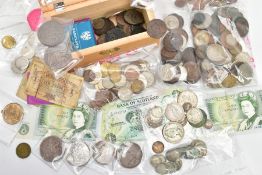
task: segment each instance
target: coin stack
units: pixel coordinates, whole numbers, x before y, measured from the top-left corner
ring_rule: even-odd
[[[114,100],[115,94],[120,100],[127,101],[131,99],[134,94],[138,94],[142,93],[145,89],[150,87],[154,85],[155,81],[155,77],[153,73],[150,69],[150,66],[148,62],[143,60],[137,60],[128,64],[108,63],[102,63],[98,69],[95,65],[86,68],[83,75],[86,82],[90,85],[94,86],[97,91],[96,95],[95,100],[91,101],[91,106],[94,108],[100,108],[105,105],[105,104]],[[104,95],[98,95],[102,93]]]
[[[230,88],[239,85],[245,85],[250,83],[253,79],[253,69],[249,63],[251,58],[249,54],[243,51],[244,49],[240,43],[241,38],[246,37],[249,30],[249,26],[247,20],[243,16],[243,15],[237,8],[233,7],[223,7],[214,12],[211,16],[207,13],[201,12],[196,12],[193,17],[192,21],[191,26],[195,48],[195,53],[198,59],[201,60],[201,64],[202,76],[204,80],[208,87],[215,88]],[[222,18],[229,20],[236,25],[237,32],[238,38],[234,32],[229,31],[226,27],[221,21]]]
[[[206,127],[207,119],[207,115],[205,111],[197,107],[198,103],[198,98],[194,91],[186,90],[179,93],[177,101],[175,101],[166,105],[165,109],[159,106],[154,107],[149,109],[145,117],[145,122],[149,128],[157,128],[163,126],[162,133],[165,140],[170,143],[175,144],[179,143],[184,137],[185,134],[184,127],[188,122],[192,127],[197,128],[204,127],[210,129],[212,127],[209,123]]]
[[[161,154],[156,154],[152,156],[151,155],[150,162],[151,166],[154,167],[155,172],[159,173],[160,174],[170,174],[174,173],[178,171],[182,168],[182,163],[183,165],[182,159],[199,159],[205,157],[207,154],[207,146],[205,142],[201,140],[193,140],[190,145],[184,147],[176,148],[171,149],[166,152],[165,155]]]
[[[144,18],[142,13],[135,9],[130,9],[128,10],[107,18],[104,17],[96,19],[92,21],[95,34],[97,35],[97,44],[101,44],[115,40],[129,36],[144,32],[146,31],[146,28]]]

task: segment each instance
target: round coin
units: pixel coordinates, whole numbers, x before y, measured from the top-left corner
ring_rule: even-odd
[[[218,44],[212,44],[207,47],[207,55],[208,59],[214,63],[219,65],[224,64],[227,59],[229,56],[228,54],[222,46]]]
[[[94,146],[94,152],[93,156],[96,162],[102,165],[106,165],[111,163],[113,161],[115,153],[116,150],[115,150],[114,146],[107,142],[103,141],[101,141],[97,142]]]
[[[81,141],[74,141],[71,146],[69,152],[69,153],[66,157],[67,162],[71,165],[73,166],[77,166],[78,167],[83,166],[88,163],[92,155],[91,151],[89,147],[85,142]]]
[[[136,25],[140,24],[144,22],[144,18],[142,13],[141,13],[135,9],[131,9],[124,12],[124,19],[127,23],[132,25]]]
[[[163,109],[161,107],[157,106],[154,107],[148,110],[148,112],[145,118],[145,122],[147,123],[149,127],[156,128],[162,125],[163,121]]]
[[[200,127],[204,126],[207,120],[207,116],[206,114],[203,110],[196,108],[191,108],[187,113],[187,119],[190,125],[196,128],[200,128]]]
[[[141,148],[138,144],[131,142],[129,142],[121,145],[119,150],[118,150],[120,154],[119,157],[120,155],[119,161],[121,165],[125,168],[134,168],[138,166],[141,162],[143,155],[142,149]]]
[[[24,159],[30,156],[31,152],[31,148],[29,144],[25,143],[20,143],[16,148],[16,154],[19,158]]]
[[[248,32],[249,32],[249,24],[247,20],[245,20],[247,19],[241,16],[240,16],[238,17],[234,20],[234,21],[238,32],[241,37],[243,37],[247,36]]]
[[[6,123],[10,125],[14,125],[20,122],[21,121],[24,114],[24,112],[23,107],[19,104],[15,103],[11,103],[7,105],[6,105],[2,111],[1,110],[3,118],[3,119]]]
[[[129,81],[133,81],[138,79],[140,74],[140,70],[138,66],[134,65],[128,65],[124,70],[124,75],[125,75],[127,80]]]
[[[63,145],[62,141],[59,137],[55,136],[50,136],[48,137],[47,137],[41,142],[40,147],[40,154],[43,159],[48,162],[52,162],[58,158],[60,158],[63,152]]]
[[[184,121],[186,116],[185,117],[185,113],[184,110],[182,106],[175,102],[168,104],[165,110],[165,115],[167,119],[173,122],[177,122],[180,123]]]
[[[147,32],[150,37],[154,38],[159,39],[166,33],[167,29],[165,22],[159,19],[154,19],[150,21],[147,26]]]
[[[164,18],[164,21],[168,30],[173,30],[178,28],[183,27],[183,24],[180,24],[180,21],[177,15],[175,15],[171,14]]]
[[[25,57],[20,57],[16,58],[16,59],[12,61],[11,66],[12,71],[15,73],[20,74],[24,73],[27,69],[30,63],[30,61]]]
[[[5,36],[4,36],[1,41],[3,47],[7,49],[11,49],[15,47],[16,46],[16,42],[15,38],[9,35]]]
[[[162,142],[158,141],[157,141],[153,143],[152,148],[153,152],[157,153],[158,154],[163,152],[164,150],[164,144]]]
[[[179,104],[184,108],[185,112],[187,112],[189,108],[186,106],[195,107],[196,107],[198,103],[198,98],[196,94],[192,91],[188,90],[181,92],[178,97],[178,104]]]
[[[213,126],[213,121],[209,119],[208,119],[205,124],[204,127],[207,129],[211,129]]]
[[[184,133],[185,134],[183,126],[179,123],[175,122],[171,122],[164,125],[162,132],[163,136],[167,142],[175,144],[180,142],[184,137]]]
[[[40,42],[44,45],[51,47],[53,47],[63,42],[65,38],[65,33],[64,26],[60,23],[54,20],[50,20],[42,24],[38,30],[37,35]]]
[[[183,35],[181,33],[177,32],[170,32],[164,37],[163,42],[163,44],[166,50],[167,49],[169,51],[176,51],[180,50],[183,46],[184,41],[183,39]]]
[[[29,132],[29,125],[27,124],[22,124],[19,130],[19,134],[22,135],[27,135]]]
[[[196,83],[200,80],[201,76],[201,73],[199,65],[197,63],[190,61],[188,62],[186,62],[183,66],[186,68],[187,72],[187,82],[192,83],[190,84],[194,84]]]
[[[119,99],[123,101],[127,101],[131,99],[133,94],[133,92],[127,87],[123,87],[119,89],[117,94],[118,94]]]
[[[202,30],[198,32],[197,32],[195,36],[194,37],[194,42],[195,46],[199,47],[200,46],[206,46],[210,43],[210,39],[213,37],[207,32],[209,31]]]
[[[165,156],[160,154],[161,155],[158,154],[156,155],[151,156],[150,160],[150,164],[154,167],[155,167],[160,164],[166,161],[166,160]]]
[[[226,88],[231,88],[237,85],[237,78],[235,78],[232,74],[228,74],[228,75],[222,82],[222,86]]]
[[[144,81],[139,80],[134,80],[131,84],[131,89],[133,93],[137,94],[141,93],[145,88],[145,86],[143,82]]]
[[[155,77],[153,73],[148,71],[146,71],[142,73],[141,76],[145,77],[147,83],[146,84],[146,88],[153,86],[155,82]]]

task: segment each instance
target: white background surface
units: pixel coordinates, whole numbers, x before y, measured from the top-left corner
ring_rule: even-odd
[[[65,165],[59,172],[55,172],[39,160],[39,159],[32,155],[28,159],[22,160],[17,157],[15,151],[16,146],[22,141],[20,140],[16,140],[8,147],[0,143],[0,175],[8,174],[9,175],[36,175],[34,174],[43,175],[68,175],[73,174]],[[260,175],[262,171],[261,160],[262,162],[262,130],[257,130],[253,133],[235,136],[238,152],[243,154],[243,159],[242,163],[249,168],[254,175]],[[258,84],[262,84],[262,76],[260,76],[262,68],[262,19],[262,1],[258,0],[248,0],[247,5],[249,24],[250,22],[250,34],[253,50],[253,54],[255,58],[257,69]],[[10,70],[9,67],[10,60],[6,60],[6,55],[0,49],[0,83],[1,81],[0,90],[0,94],[5,93],[15,98],[15,93],[20,81],[20,77],[15,77]],[[211,173],[210,169],[202,168],[191,173],[191,175],[204,174],[211,174],[224,175],[228,174],[237,175],[250,175],[241,168],[226,172],[218,171]],[[169,0],[156,0],[157,6],[157,14],[166,14],[166,10],[161,8],[163,3]],[[8,8],[4,4],[8,1],[0,0],[0,14],[3,10]],[[30,108],[28,112],[32,115],[36,115],[37,109]],[[5,26],[7,21],[3,21],[0,16],[0,28]],[[221,171],[226,167],[231,167],[227,162],[223,165],[221,165]],[[13,12],[8,10],[5,15],[8,15],[12,13],[22,14],[24,13]],[[241,162],[235,161],[236,165]],[[21,15],[19,18],[24,19]],[[11,18],[8,18],[10,23]],[[0,38],[1,36],[1,30],[0,32]],[[20,2],[24,0],[19,0]],[[9,4],[9,8],[11,8]],[[1,95],[0,100],[1,102]]]

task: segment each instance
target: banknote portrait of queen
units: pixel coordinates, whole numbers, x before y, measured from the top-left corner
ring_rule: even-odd
[[[259,127],[262,125],[262,117],[258,115],[258,101],[255,93],[251,92],[243,92],[238,95],[238,100],[240,107],[241,110],[245,118],[239,125],[239,129],[237,130],[241,131],[258,128]]]

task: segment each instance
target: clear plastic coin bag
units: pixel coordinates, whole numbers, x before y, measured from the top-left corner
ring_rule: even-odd
[[[69,144],[68,144],[62,140],[63,139],[59,137],[51,134],[51,132],[47,132],[45,136],[43,136],[35,146],[32,152],[37,157],[44,163],[56,171],[58,171],[61,167],[63,164],[63,158],[66,152],[69,148]]]
[[[28,108],[22,101],[14,97],[8,95],[1,91],[0,90],[1,97],[0,110],[1,108],[0,127],[0,136],[1,134],[0,140],[3,144],[7,145],[11,144],[13,140],[18,132],[23,121],[23,120],[26,116]]]
[[[61,77],[75,66],[81,61],[81,58],[74,58],[77,56],[72,56],[72,49],[70,40],[70,36],[72,32],[73,24],[74,23],[71,19],[57,18],[52,18],[50,19],[46,19],[39,27],[37,31],[37,36],[40,43],[37,49],[38,51],[37,55],[41,58],[54,74],[57,79]]]
[[[145,9],[149,9],[153,7],[154,5],[154,1],[156,0],[132,0],[131,5],[132,7]]]
[[[248,38],[249,26],[248,22],[239,9],[233,6],[224,6],[222,7],[213,9],[211,8],[200,11],[193,11],[191,15],[191,29],[193,37],[194,48],[194,52],[198,60],[201,69],[202,79],[205,87],[212,88],[228,88],[239,87],[256,84],[256,77],[254,60],[252,54],[249,37]]]
[[[156,57],[151,53],[156,47],[155,45],[148,47],[139,49],[139,50],[128,53],[112,59],[108,63],[108,60],[88,66],[88,67],[75,70],[76,74],[84,77],[85,81],[84,86],[84,94],[85,94],[87,103],[93,108],[98,110],[107,104],[113,101],[119,100],[124,101],[130,101],[133,97],[141,95],[149,89],[154,87],[156,81],[155,78],[155,69],[158,63]]]
[[[142,174],[146,173],[145,170],[145,161],[147,158],[147,153],[146,149],[147,149],[145,142],[141,141],[137,142],[139,141],[130,142],[126,141],[128,142],[122,142],[124,143],[118,145],[117,154],[117,162],[115,166],[114,173],[131,174]]]

